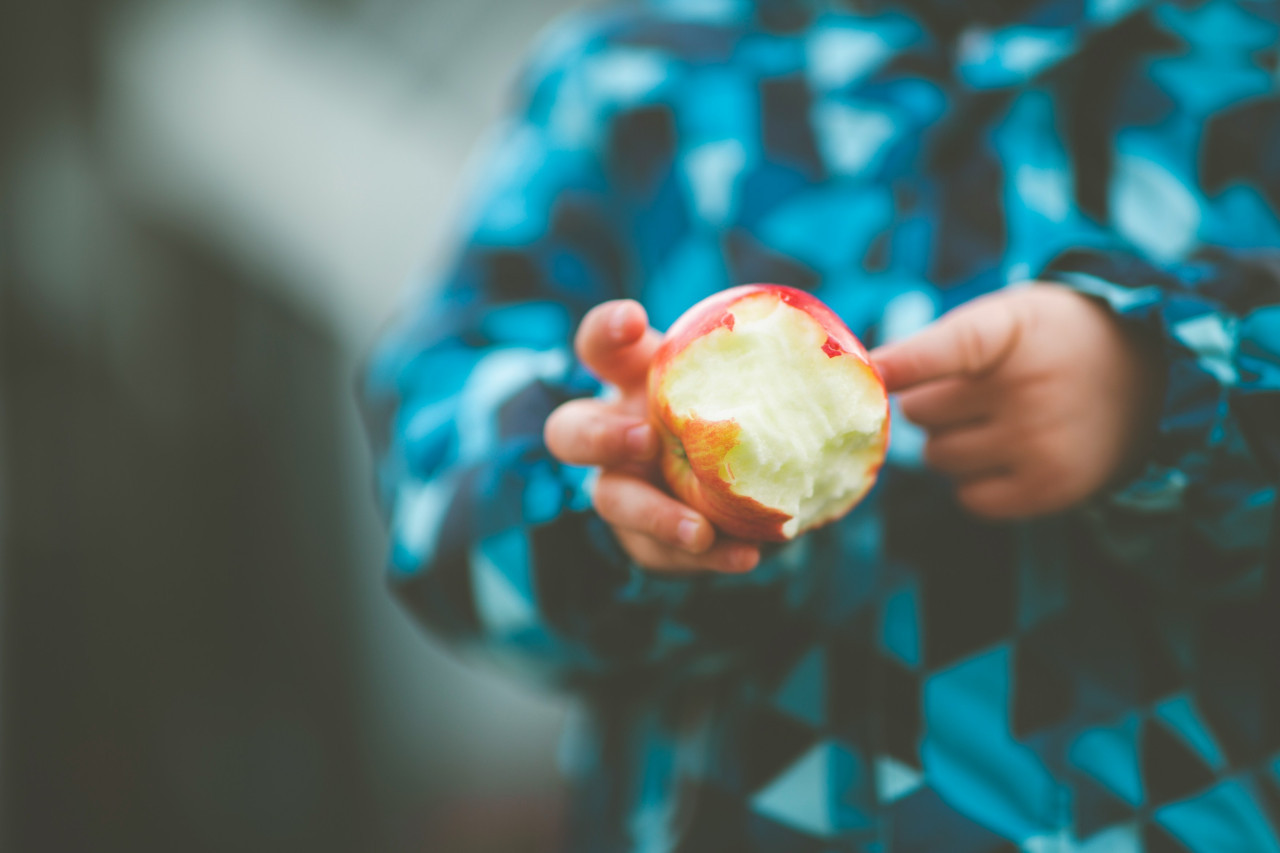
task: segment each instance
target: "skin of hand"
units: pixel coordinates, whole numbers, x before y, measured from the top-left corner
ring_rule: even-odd
[[[720,535],[703,515],[669,495],[663,488],[658,464],[659,440],[649,420],[646,387],[647,371],[663,335],[650,327],[644,307],[632,300],[617,300],[600,304],[589,311],[578,328],[574,346],[581,363],[618,392],[612,399],[575,399],[560,406],[547,418],[543,436],[548,449],[564,463],[601,468],[593,493],[594,508],[612,527],[621,545],[640,566],[659,571],[705,570],[735,573],[751,570],[759,561],[759,546]]]
[[[1040,283],[993,293],[957,308],[912,337],[870,353],[890,392],[898,393],[902,414],[928,431],[925,463],[956,480],[959,501],[972,513],[991,519],[1026,518],[1064,510],[1090,497],[1120,473],[1152,431],[1162,390],[1153,349],[1124,332],[1109,310],[1094,300],[1058,286]],[[618,392],[612,399],[579,399],[561,405],[548,417],[543,435],[550,451],[565,463],[602,469],[592,498],[598,514],[613,527],[622,546],[638,564],[654,570],[744,572],[759,562],[759,546],[718,535],[706,517],[664,492],[657,467],[658,439],[648,419],[645,379],[662,334],[649,327],[643,307],[631,300],[616,300],[592,308],[579,327],[574,346],[584,365]]]
[[[1142,445],[1153,436],[1158,405],[1163,392],[1154,347],[1127,334],[1105,305],[1061,286],[1035,283],[987,295],[958,307],[910,338],[881,347],[870,354],[890,392],[897,392],[902,415],[926,430],[925,464],[955,480],[959,502],[973,514],[993,520],[1027,518],[1065,510],[1089,498],[1118,477],[1134,460]]]

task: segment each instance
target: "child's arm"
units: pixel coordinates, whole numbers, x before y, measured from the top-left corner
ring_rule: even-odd
[[[1216,0],[1193,8],[1158,3],[1147,23],[1167,31],[1178,48],[1126,62],[1111,81],[1118,99],[1097,101],[1090,73],[1064,77],[1062,104],[1086,111],[1095,147],[1067,144],[1076,197],[1093,197],[1099,209],[1059,235],[1050,222],[1037,225],[1058,257],[1034,277],[1089,296],[1089,300],[1041,286],[998,294],[962,308],[923,336],[875,355],[900,384],[917,386],[902,396],[903,411],[932,431],[929,454],[936,467],[958,478],[961,497],[975,510],[1013,519],[1077,506],[1114,560],[1179,588],[1201,582],[1226,590],[1257,576],[1274,529],[1280,458],[1280,169],[1280,79],[1260,61],[1260,50],[1275,45],[1278,4]],[[958,378],[940,379],[947,370],[925,369],[919,352],[950,341],[961,358]]]
[[[1149,337],[1159,353],[1161,395],[1157,411],[1157,427],[1130,476],[1100,497],[1091,516],[1106,545],[1117,555],[1144,554],[1144,559],[1130,560],[1163,580],[1187,581],[1230,590],[1258,579],[1268,545],[1278,534],[1275,509],[1280,478],[1280,247],[1259,251],[1207,249],[1186,262],[1158,267],[1123,251],[1068,252],[1053,263],[1045,275],[1104,301],[1131,334]],[[1280,171],[1272,164],[1269,171],[1248,179],[1258,188],[1280,186]],[[1280,133],[1272,131],[1269,149],[1280,145]]]
[[[1023,518],[1080,506],[1087,507],[1105,544],[1125,562],[1145,567],[1162,578],[1197,578],[1216,585],[1230,584],[1260,567],[1272,530],[1280,456],[1280,252],[1256,254],[1213,252],[1193,262],[1162,270],[1126,254],[1091,251],[1065,254],[1045,274],[1075,289],[1044,285],[1004,291],[962,307],[914,338],[872,354],[891,387],[901,390],[903,414],[930,430],[926,460],[957,480],[960,499],[973,511],[994,517]]]

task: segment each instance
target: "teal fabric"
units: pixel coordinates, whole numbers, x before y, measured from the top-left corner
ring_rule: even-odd
[[[1263,853],[1280,839],[1280,649],[1275,497],[1280,466],[1280,6],[1259,0],[1154,3],[1135,0],[873,1],[656,0],[581,14],[558,25],[533,51],[512,112],[479,155],[452,267],[429,281],[371,356],[363,389],[391,537],[390,580],[406,607],[460,652],[573,695],[582,706],[562,756],[576,796],[574,850],[599,851],[1029,851]],[[1162,353],[1164,396],[1159,431],[1138,467],[1104,494],[1060,516],[1017,524],[984,524],[959,509],[946,483],[920,466],[921,435],[899,417],[887,466],[873,494],[846,519],[775,550],[748,576],[664,578],[632,566],[590,506],[591,472],[559,464],[542,445],[542,422],[557,404],[603,390],[572,356],[571,332],[592,304],[623,296],[641,300],[662,329],[697,299],[733,284],[765,280],[807,289],[829,303],[870,346],[908,334],[948,309],[989,291],[1039,277],[1096,297]]]

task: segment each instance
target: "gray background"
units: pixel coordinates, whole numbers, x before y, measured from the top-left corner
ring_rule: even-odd
[[[553,757],[562,708],[557,700],[460,665],[432,644],[394,602],[382,582],[383,534],[372,501],[370,464],[352,393],[359,362],[416,274],[440,265],[465,186],[467,155],[499,112],[528,42],[572,0],[331,0],[116,2],[8,3],[0,24],[4,124],[0,168],[0,478],[2,839],[5,851],[528,851],[556,849],[564,809]]]

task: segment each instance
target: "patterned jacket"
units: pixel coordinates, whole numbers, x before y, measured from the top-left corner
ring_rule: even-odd
[[[575,849],[586,851],[835,851],[1280,853],[1280,564],[1276,516],[1280,442],[1280,2],[1247,0],[1152,3],[1141,0],[652,0],[568,19],[538,44],[520,83],[517,107],[483,152],[451,266],[429,280],[371,357],[363,390],[392,540],[389,579],[406,606],[454,648],[575,695],[579,711],[565,739],[564,769],[576,791]],[[806,288],[828,302],[869,345],[900,337],[975,296],[1028,279],[1059,281],[1107,303],[1133,333],[1159,343],[1165,384],[1159,432],[1134,474],[1072,512],[1024,523],[984,524],[959,509],[946,483],[920,466],[921,435],[900,418],[878,487],[849,517],[777,550],[749,575],[661,578],[633,566],[589,505],[590,471],[558,464],[540,438],[546,414],[565,400],[602,391],[572,355],[571,336],[584,311],[606,298],[635,297],[662,329],[697,299],[733,284],[766,280]]]

